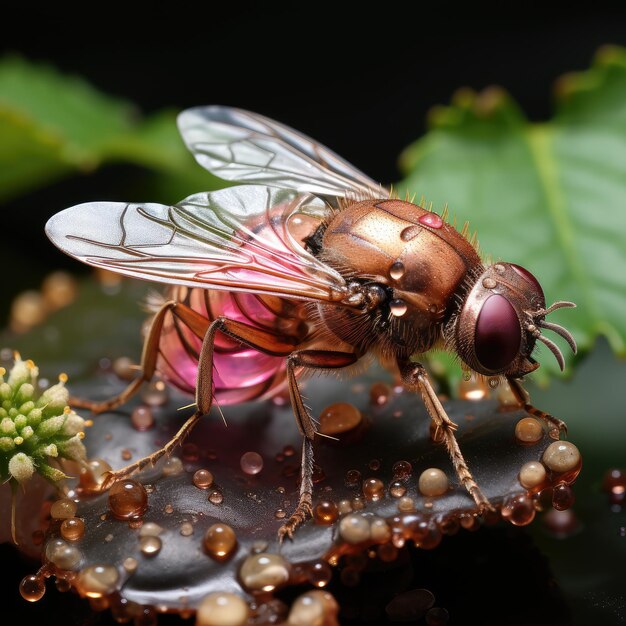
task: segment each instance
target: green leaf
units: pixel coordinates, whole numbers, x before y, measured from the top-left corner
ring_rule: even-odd
[[[477,228],[482,252],[488,252],[493,260],[501,259],[523,265],[540,279],[549,302],[568,299],[578,304],[577,310],[561,310],[551,314],[550,320],[564,325],[572,331],[581,349],[589,349],[597,335],[604,335],[618,354],[626,354],[626,223],[622,216],[626,201],[626,50],[612,47],[600,50],[590,71],[564,77],[557,83],[556,112],[551,122],[529,123],[508,95],[495,87],[478,94],[466,89],[457,93],[450,106],[432,111],[430,132],[406,150],[400,160],[406,176],[400,187],[423,195],[437,207],[448,204],[460,223],[470,220],[471,231]],[[540,356],[544,370],[558,368],[546,349]],[[572,359],[567,345],[563,351]]]
[[[224,186],[196,164],[177,133],[174,112],[160,113],[144,122],[135,107],[121,100],[102,94],[82,79],[65,75],[50,66],[32,63],[18,57],[5,57],[0,64],[0,202],[74,173],[91,171],[108,162],[129,162],[159,173],[155,178],[158,183],[153,201],[176,201],[194,192]]]

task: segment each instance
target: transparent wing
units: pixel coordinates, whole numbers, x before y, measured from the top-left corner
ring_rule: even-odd
[[[201,165],[217,176],[225,180],[263,184],[331,197],[342,197],[348,195],[362,195],[366,197],[387,197],[388,191],[327,148],[287,126],[260,115],[239,109],[219,106],[191,108],[178,116],[179,129],[187,146]]]
[[[339,274],[308,253],[293,233],[308,223],[307,235],[326,215],[330,207],[322,200],[312,195],[260,186],[244,185],[212,192],[196,194],[173,206],[111,202],[94,202],[71,207],[53,216],[46,225],[47,235],[61,250],[85,263],[134,277],[167,283],[244,292],[265,293],[308,300],[340,300],[345,293],[345,282]]]

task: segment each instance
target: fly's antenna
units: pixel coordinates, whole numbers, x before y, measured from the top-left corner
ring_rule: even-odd
[[[526,311],[529,318],[526,329],[532,336],[546,345],[554,355],[562,372],[565,364],[563,355],[560,349],[554,342],[542,335],[540,328],[553,331],[564,339],[568,344],[575,355],[577,352],[577,346],[573,335],[565,328],[558,324],[544,321],[545,316],[554,311],[563,308],[576,308],[575,304],[568,301],[557,301],[547,308],[543,308],[533,311]]]

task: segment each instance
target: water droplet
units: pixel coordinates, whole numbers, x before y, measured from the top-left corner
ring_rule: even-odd
[[[188,521],[184,521],[181,525],[179,531],[182,536],[190,536],[193,534],[194,530],[193,525],[192,523]]]
[[[392,467],[393,476],[395,480],[405,480],[409,478],[412,472],[412,466],[410,462],[404,460],[400,460],[395,463]]]
[[[370,391],[370,400],[373,405],[378,406],[383,406],[388,402],[391,392],[389,385],[381,382],[372,384]]]
[[[346,486],[351,487],[355,487],[360,484],[362,479],[361,474],[357,469],[351,469],[346,472],[345,478],[345,482]]]
[[[128,557],[124,559],[123,564],[124,569],[129,573],[135,572],[138,566],[138,560],[133,557]]]
[[[196,615],[196,626],[243,626],[248,622],[249,612],[249,608],[247,602],[237,594],[224,592],[214,592],[207,595],[199,604]]]
[[[166,385],[163,381],[155,381],[145,385],[141,393],[141,400],[150,406],[162,406],[167,403],[169,396]]]
[[[113,371],[120,379],[127,381],[133,380],[139,373],[139,367],[128,357],[123,356],[114,360],[112,365]]]
[[[72,518],[75,516],[77,509],[76,503],[67,498],[61,498],[53,503],[50,509],[50,514],[53,519],[63,519]]]
[[[139,536],[157,536],[163,532],[163,528],[157,524],[153,522],[147,522],[143,524],[139,532]]]
[[[556,472],[561,473],[569,471],[577,467],[581,460],[581,456],[576,446],[570,442],[566,441],[556,441],[548,446],[543,455],[543,462],[548,468]]]
[[[65,519],[64,520],[61,525],[60,530],[61,536],[68,541],[76,541],[83,537],[85,528],[83,520],[79,518],[74,517]]]
[[[57,576],[55,583],[57,590],[62,593],[65,593],[71,590],[72,586],[69,580]]]
[[[428,212],[418,217],[418,222],[423,225],[427,226],[434,229],[440,229],[443,225],[443,221],[441,217],[437,214],[433,212]]]
[[[310,584],[321,588],[326,586],[332,578],[332,570],[328,563],[322,560],[317,560],[310,564],[307,570],[307,578]]]
[[[478,401],[484,399],[488,394],[488,390],[483,378],[470,374],[468,378],[463,377],[458,387],[458,397],[461,399],[473,401]]]
[[[172,514],[174,510],[173,505],[169,503],[167,504],[166,504],[164,508],[164,512],[167,514]]]
[[[30,575],[23,578],[19,586],[19,590],[22,598],[30,602],[35,602],[39,600],[44,596],[46,588],[45,587],[45,581],[42,576],[34,575]]]
[[[401,498],[406,494],[407,490],[402,481],[396,480],[391,483],[389,489],[390,495],[396,498]]]
[[[415,510],[415,503],[412,497],[406,496],[402,496],[398,501],[397,507],[400,512],[411,512]]]
[[[287,512],[286,510],[282,508],[277,508],[274,513],[274,517],[277,519],[283,519],[287,516]]]
[[[419,478],[418,483],[419,489],[423,496],[432,497],[440,496],[447,492],[449,486],[449,482],[446,474],[441,470],[437,468],[428,468],[427,470],[423,471]]]
[[[369,469],[373,471],[377,471],[380,469],[381,465],[380,459],[371,459],[368,464]]]
[[[499,386],[496,396],[501,408],[516,408],[520,405],[512,390],[508,382],[504,379]]]
[[[250,451],[243,454],[240,460],[240,464],[241,468],[246,474],[251,475],[255,475],[259,473],[263,468],[263,459],[261,455],[254,451]]]
[[[532,461],[524,464],[521,469],[519,475],[519,480],[521,485],[526,488],[529,489],[536,487],[545,481],[546,475],[545,467],[539,461]]]
[[[384,496],[384,485],[383,481],[377,478],[369,478],[365,480],[364,479],[362,488],[365,498],[369,500],[376,501],[380,499]]]
[[[569,509],[575,503],[575,497],[573,491],[569,485],[562,483],[553,488],[552,505],[556,510],[561,511]]]
[[[139,431],[144,431],[148,430],[154,426],[154,417],[150,408],[146,406],[141,405],[132,410],[131,417],[131,422],[134,428]]]
[[[61,539],[52,539],[46,544],[45,553],[46,559],[51,562],[59,568],[63,570],[73,570],[79,565],[82,558],[81,552],[74,546],[70,545]]]
[[[81,593],[91,598],[97,598],[111,594],[115,591],[120,578],[117,569],[111,565],[93,565],[87,567],[80,572],[77,579],[76,584]]]
[[[212,490],[208,497],[208,499],[212,504],[217,505],[221,504],[223,501],[223,494],[218,490]]]
[[[150,536],[146,536],[140,537],[139,542],[139,546],[141,551],[144,555],[149,557],[154,556],[159,553],[162,547],[162,542],[160,538],[156,536]]]
[[[214,478],[212,473],[208,470],[204,469],[199,469],[194,473],[193,478],[193,483],[197,488],[202,489],[208,489],[213,483]]]
[[[341,516],[345,515],[352,512],[353,510],[351,501],[347,499],[342,499],[344,500],[339,501],[337,505],[338,511]]]
[[[104,481],[106,473],[113,471],[111,465],[102,459],[93,459],[87,462],[87,467],[82,467],[80,471],[80,476],[79,478],[81,486],[88,491],[98,491]]]
[[[356,513],[351,513],[342,518],[339,524],[339,533],[343,540],[352,545],[358,544],[366,541],[370,539],[370,524],[367,518],[360,514]]]
[[[516,424],[515,431],[515,436],[520,442],[527,443],[536,443],[542,439],[544,434],[542,424],[536,419],[532,417],[524,417]]]
[[[290,626],[305,626],[338,624],[337,615],[339,607],[337,603],[331,594],[318,590],[314,590],[306,593],[298,597],[293,603],[286,623]]]
[[[490,277],[488,277],[483,279],[482,284],[485,289],[494,289],[497,285],[497,284],[496,280]]]
[[[391,529],[387,523],[386,520],[378,516],[374,516],[369,519],[370,525],[370,535],[372,540],[378,543],[383,543],[388,541],[391,536]]]
[[[132,517],[142,515],[148,507],[148,496],[142,484],[130,479],[125,479],[116,482],[109,491],[108,501],[110,510],[117,519],[128,519]]]
[[[283,454],[287,457],[291,457],[295,455],[295,450],[294,446],[290,445],[286,445],[283,449]]]
[[[363,510],[365,507],[365,502],[363,498],[359,496],[355,496],[351,501],[352,510],[357,511]]]
[[[239,577],[244,587],[250,592],[261,591],[269,592],[288,583],[290,572],[290,567],[288,562],[281,556],[277,554],[263,553],[248,556],[243,562],[239,571]]]
[[[408,307],[405,301],[401,299],[392,299],[389,305],[391,314],[396,317],[400,317],[404,315],[407,311]]]
[[[529,524],[535,518],[535,510],[532,499],[524,494],[509,497],[503,504],[501,511],[502,518],[517,526],[523,526]]]
[[[397,280],[401,278],[405,273],[406,268],[402,262],[396,261],[390,266],[389,271],[389,275],[393,280]]]
[[[338,402],[327,407],[320,413],[320,424],[319,429],[321,433],[329,435],[334,435],[343,433],[351,430],[360,424],[362,419],[362,415],[358,408],[351,404],[346,402]]]
[[[183,464],[180,458],[172,456],[167,458],[163,465],[162,472],[164,476],[174,476],[179,474],[183,472]]]
[[[322,525],[331,525],[338,519],[339,513],[338,508],[336,503],[332,501],[322,500],[317,503],[314,509],[313,514],[316,523]]]

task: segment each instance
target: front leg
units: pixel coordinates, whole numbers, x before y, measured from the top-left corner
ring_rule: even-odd
[[[405,385],[409,388],[420,393],[427,410],[439,432],[441,432],[456,473],[460,481],[471,495],[476,503],[481,513],[488,509],[493,509],[488,499],[482,492],[472,475],[463,456],[455,436],[456,425],[448,416],[430,382],[427,372],[421,364],[403,360],[399,365],[401,376]]]
[[[548,423],[551,427],[549,433],[552,438],[556,440],[560,440],[560,432],[567,434],[567,426],[565,422],[535,407],[529,402],[530,398],[528,393],[524,388],[519,380],[511,377],[507,377],[510,388],[520,406],[530,414]]]

